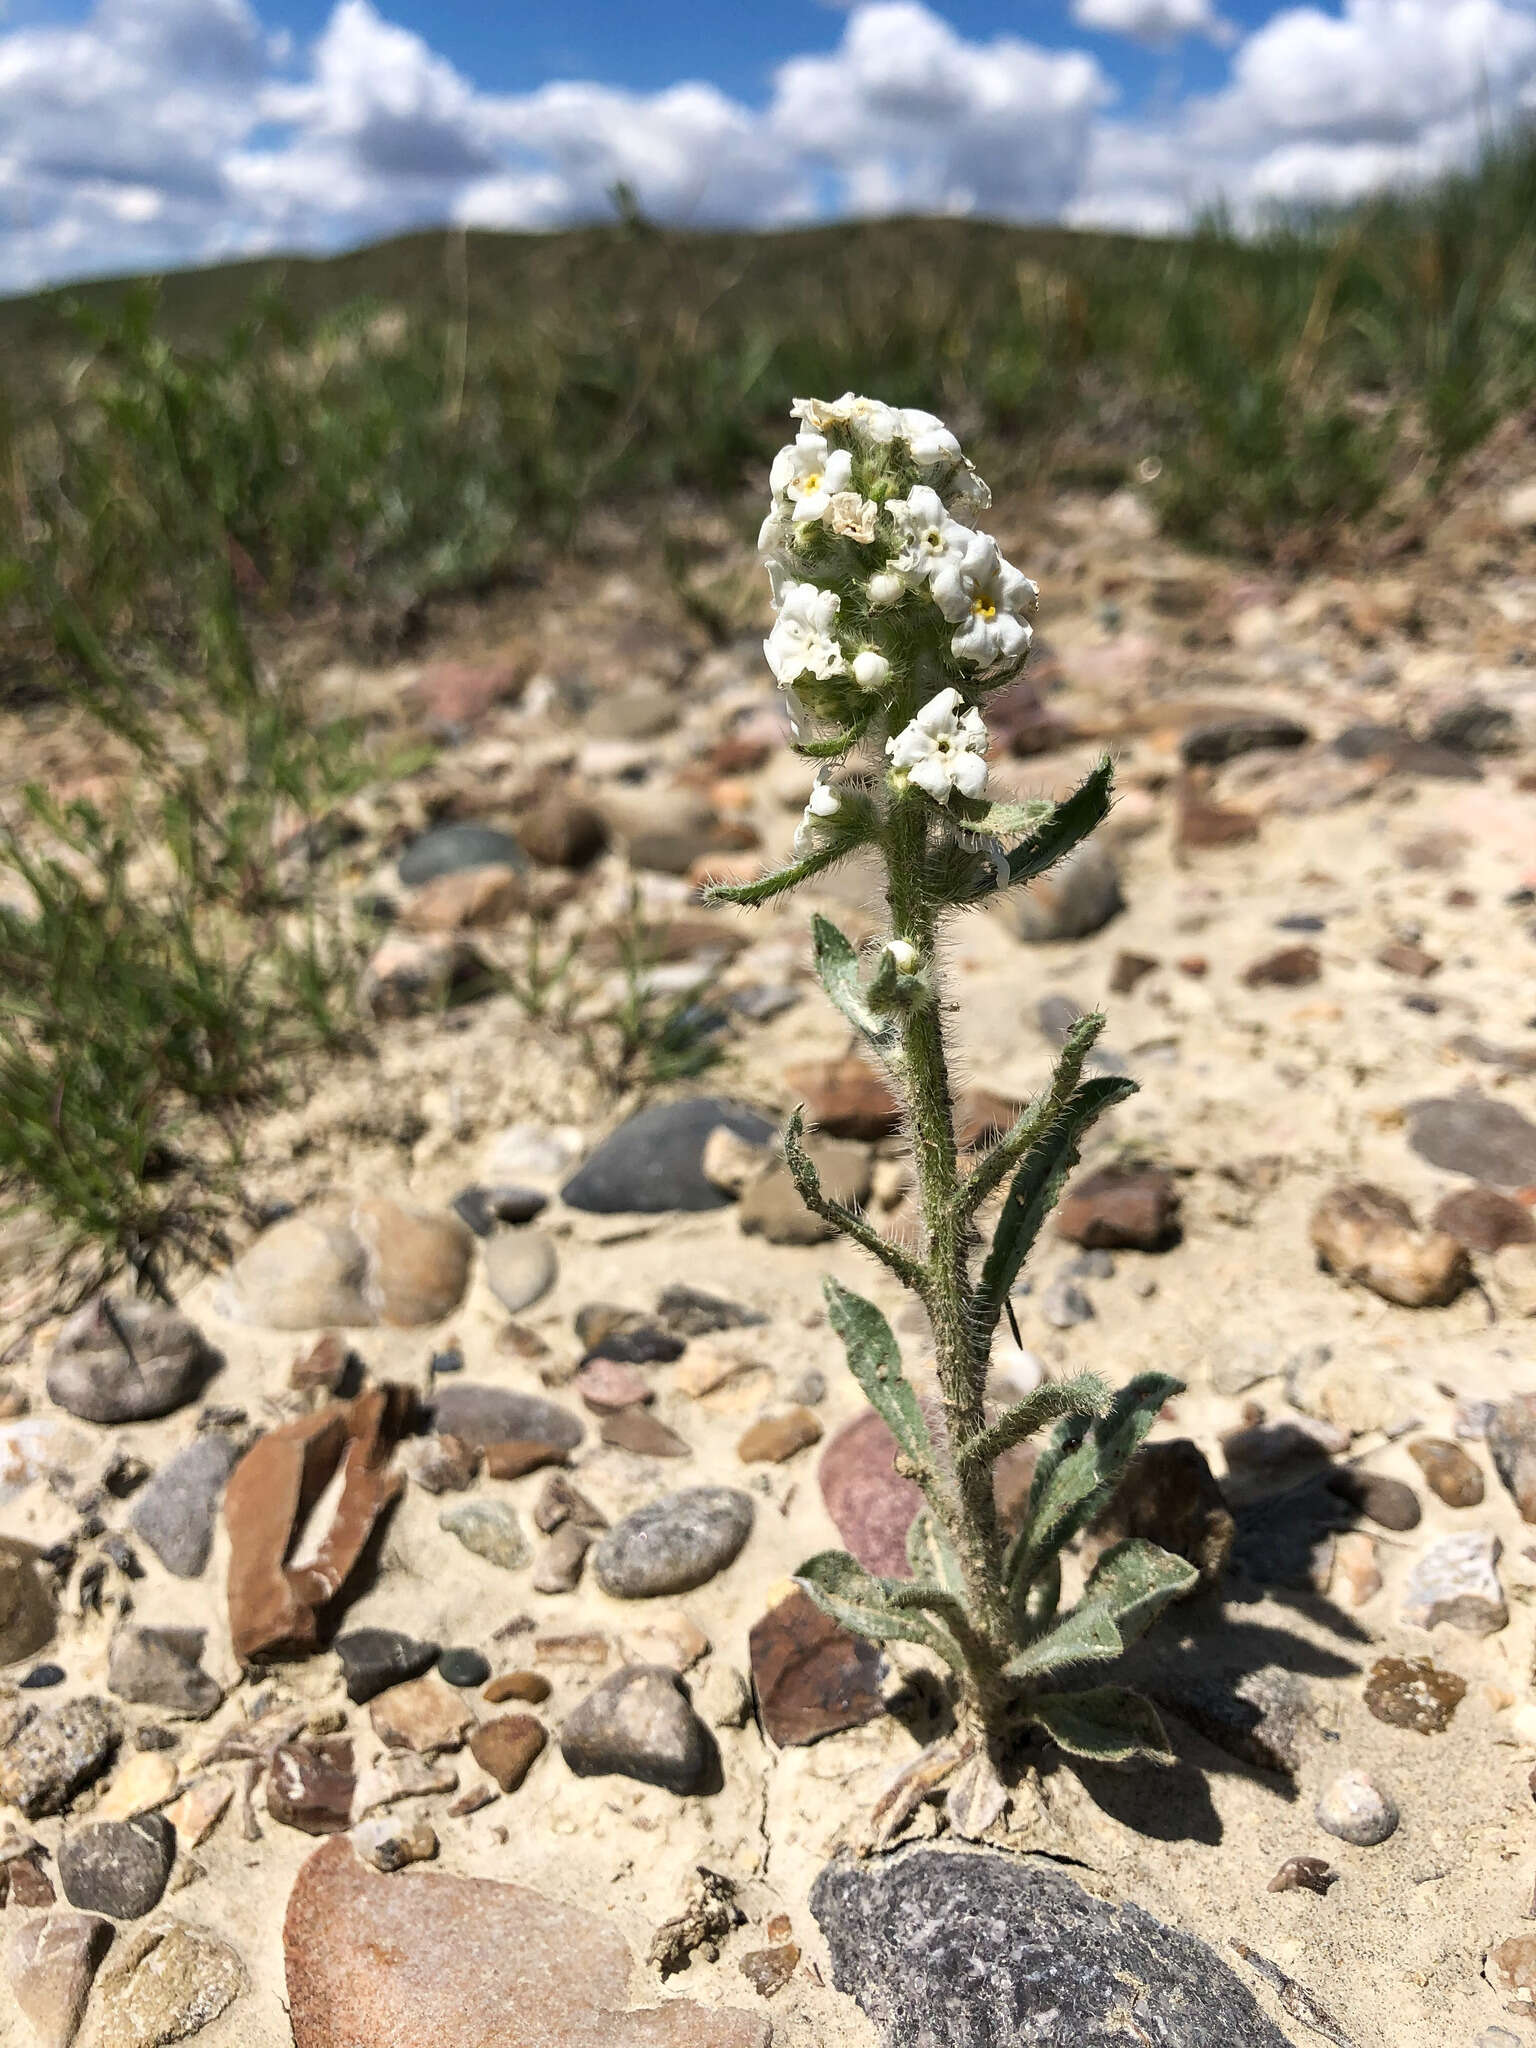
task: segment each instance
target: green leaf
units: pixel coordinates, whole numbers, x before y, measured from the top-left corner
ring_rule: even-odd
[[[1033,1436],[1047,1422],[1071,1415],[1093,1416],[1103,1413],[1111,1403],[1109,1386],[1094,1373],[1084,1373],[1062,1382],[1046,1382],[1001,1414],[995,1422],[959,1448],[957,1463],[963,1466],[992,1463],[1006,1451]]]
[[[820,850],[804,859],[766,874],[751,882],[736,884],[713,883],[703,891],[701,900],[706,904],[727,903],[750,907],[762,904],[796,887],[829,867],[851,849],[845,845]]]
[[[960,1674],[966,1670],[964,1655],[947,1628],[912,1605],[899,1607],[892,1604],[892,1595],[912,1590],[902,1582],[883,1579],[870,1573],[845,1551],[825,1551],[805,1561],[795,1579],[823,1612],[841,1625],[873,1641],[906,1640],[928,1647]]]
[[[914,1391],[903,1375],[899,1347],[887,1321],[877,1307],[843,1287],[834,1277],[826,1276],[822,1284],[831,1324],[843,1342],[849,1367],[870,1402],[889,1427],[901,1450],[924,1467],[931,1462],[933,1446]]]
[[[967,804],[962,811],[955,806],[967,829],[997,837],[1035,831],[1057,808],[1050,799],[1041,798],[1017,802]]]
[[[1136,1091],[1136,1084],[1127,1077],[1102,1077],[1079,1083],[1058,1117],[1036,1138],[1017,1171],[997,1223],[978,1289],[977,1311],[988,1334],[995,1326],[1013,1282],[1057,1199],[1066,1176],[1078,1164],[1080,1143],[1085,1133],[1104,1112]]]
[[[962,1571],[952,1545],[935,1520],[929,1508],[919,1510],[908,1532],[906,1546],[908,1562],[915,1578],[932,1582],[954,1597],[963,1599],[965,1590]]]
[[[1077,1663],[1112,1660],[1142,1635],[1168,1603],[1191,1590],[1199,1575],[1185,1560],[1143,1539],[1130,1539],[1111,1548],[1096,1567],[1077,1606],[1008,1662],[1006,1675],[1019,1681]]]
[[[860,978],[856,952],[851,942],[831,921],[818,914],[812,920],[814,966],[827,997],[849,1022],[877,1047],[892,1042],[895,1033],[890,1022],[877,1015],[867,1002]]]
[[[1106,755],[1072,794],[1053,807],[1020,843],[1007,851],[1009,886],[1027,882],[1046,872],[1086,838],[1103,822],[1111,806],[1114,777],[1113,763]]]
[[[1122,1653],[1124,1646],[1112,1614],[1104,1606],[1093,1606],[1086,1602],[1080,1603],[1038,1639],[1009,1659],[1004,1672],[1012,1680],[1027,1680],[1079,1663],[1112,1661]]]
[[[1103,1762],[1123,1762],[1140,1755],[1168,1765],[1176,1761],[1159,1717],[1149,1700],[1126,1688],[1104,1687],[1081,1692],[1035,1695],[1024,1703],[1029,1719],[1042,1727],[1059,1748],[1071,1755]]]

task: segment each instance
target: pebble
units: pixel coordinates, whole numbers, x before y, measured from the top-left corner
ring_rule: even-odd
[[[1536,1524],[1536,1394],[1513,1395],[1497,1406],[1487,1430],[1488,1448],[1499,1477],[1514,1499],[1523,1521]]]
[[[489,1704],[499,1704],[509,1700],[516,1700],[532,1704],[541,1704],[551,1696],[552,1688],[549,1680],[541,1674],[533,1671],[515,1671],[495,1676],[484,1689],[483,1696]]]
[[[414,1483],[435,1496],[451,1492],[464,1492],[472,1484],[481,1463],[481,1450],[449,1434],[432,1434],[410,1440],[403,1448],[402,1463]]]
[[[416,839],[400,856],[396,867],[402,884],[413,889],[437,878],[486,867],[524,869],[527,864],[523,848],[509,833],[475,822],[458,822],[436,827]]]
[[[1359,1609],[1380,1591],[1383,1583],[1375,1540],[1366,1531],[1342,1531],[1335,1540],[1333,1556],[1333,1576],[1330,1582],[1330,1592],[1339,1581],[1347,1591],[1351,1607]]]
[[[1404,1533],[1418,1526],[1422,1516],[1421,1505],[1413,1489],[1404,1482],[1383,1474],[1351,1466],[1333,1469],[1325,1476],[1328,1488],[1355,1511],[1381,1527],[1397,1533]]]
[[[137,1919],[154,1909],[164,1892],[175,1856],[176,1840],[173,1828],[161,1813],[152,1813],[124,1821],[106,1821],[84,1825],[63,1839],[57,1853],[57,1870],[67,1900],[78,1910],[123,1919]]]
[[[825,1615],[803,1590],[797,1589],[754,1623],[749,1638],[752,1679],[765,1732],[778,1747],[807,1745],[845,1729],[865,1725],[884,1712],[882,1688],[886,1662],[877,1645],[851,1633]]]
[[[560,1732],[560,1746],[567,1765],[577,1776],[621,1775],[684,1795],[700,1790],[715,1761],[711,1739],[692,1709],[676,1672],[659,1666],[637,1665],[622,1669],[600,1684],[566,1717]]]
[[[486,1281],[495,1297],[509,1313],[515,1314],[538,1302],[554,1285],[558,1272],[558,1257],[554,1243],[544,1232],[527,1227],[498,1230],[483,1243],[483,1262]]]
[[[34,1655],[52,1641],[56,1624],[54,1598],[48,1582],[41,1573],[33,1547],[16,1540],[0,1536],[0,1665],[9,1665]]]
[[[634,1599],[686,1592],[711,1580],[735,1559],[752,1531],[754,1506],[746,1493],[722,1487],[699,1487],[668,1494],[627,1516],[604,1536],[595,1551],[594,1568],[599,1586],[612,1597]]]
[[[1317,1822],[1325,1831],[1354,1846],[1369,1847],[1382,1843],[1395,1832],[1400,1822],[1397,1806],[1361,1771],[1347,1771],[1334,1779],[1321,1793],[1315,1809]]]
[[[57,1332],[45,1379],[50,1400],[77,1417],[100,1425],[157,1419],[196,1397],[220,1362],[196,1327],[176,1311],[130,1297],[98,1296],[72,1315]]]
[[[541,1723],[531,1715],[513,1714],[496,1717],[477,1726],[470,1735],[469,1748],[476,1761],[506,1794],[516,1791],[547,1744],[547,1734]]]
[[[790,1398],[798,1405],[816,1407],[827,1397],[827,1376],[818,1368],[809,1368],[794,1381],[789,1390]]]
[[[883,1074],[868,1062],[852,1054],[843,1058],[799,1064],[787,1070],[783,1079],[788,1093],[804,1105],[806,1126],[833,1138],[875,1142],[895,1132],[901,1122],[901,1105]]]
[[[629,2012],[634,1958],[611,1918],[512,1885],[433,1872],[412,1873],[407,1880],[376,1874],[339,1839],[325,1845],[303,1866],[291,1894],[284,1930],[288,2001],[294,2048],[354,2048],[357,2043],[433,2048],[506,2039],[510,2023],[527,2048],[572,2048],[645,2042],[647,2048],[769,2048],[768,2021],[726,2008],[672,2001],[640,2015]]]
[[[1081,1325],[1095,1317],[1093,1304],[1083,1289],[1064,1275],[1059,1275],[1046,1288],[1040,1299],[1040,1312],[1044,1321],[1053,1329],[1063,1330]]]
[[[584,869],[603,851],[609,837],[606,821],[597,809],[558,791],[548,795],[518,818],[518,839],[527,855],[541,865],[571,869]]]
[[[165,1753],[137,1752],[118,1771],[93,1810],[93,1817],[102,1820],[124,1820],[165,1805],[175,1791],[178,1775],[176,1762]]]
[[[1090,1529],[1085,1566],[1119,1541],[1138,1539],[1151,1541],[1196,1566],[1201,1587],[1219,1584],[1234,1547],[1235,1523],[1220,1487],[1199,1447],[1189,1439],[1178,1438],[1142,1446],[1131,1460],[1111,1502]]]
[[[519,1570],[531,1561],[531,1548],[515,1510],[503,1501],[472,1500],[443,1511],[438,1518],[439,1527],[456,1538],[466,1549],[490,1563],[507,1570]]]
[[[1296,1779],[1302,1769],[1304,1745],[1315,1732],[1314,1702],[1304,1677],[1273,1663],[1249,1671],[1171,1665],[1147,1681],[1149,1693],[1221,1749],[1257,1769]]]
[[[390,1326],[419,1327],[440,1321],[460,1306],[468,1282],[474,1238],[461,1222],[448,1214],[414,1211],[386,1199],[325,1202],[271,1225],[236,1261],[218,1294],[218,1310],[232,1321],[251,1326],[281,1330]]]
[[[196,1780],[164,1808],[165,1816],[176,1831],[179,1848],[194,1849],[209,1835],[232,1801],[235,1788],[229,1780],[210,1775]]]
[[[592,1531],[572,1521],[567,1521],[558,1528],[543,1547],[537,1559],[531,1582],[534,1591],[546,1595],[558,1595],[575,1590],[581,1579],[587,1553],[595,1539]]]
[[[1283,948],[1250,964],[1241,977],[1244,985],[1250,988],[1293,988],[1309,986],[1321,979],[1322,957],[1317,948],[1309,944]]]
[[[1254,750],[1293,749],[1306,745],[1312,736],[1306,726],[1282,714],[1251,713],[1205,722],[1186,731],[1180,740],[1180,755],[1185,766],[1219,766]]]
[[[184,1579],[198,1578],[208,1564],[219,1500],[240,1453],[232,1439],[214,1431],[203,1433],[162,1467],[138,1498],[130,1518],[132,1528],[172,1575]]]
[[[737,1223],[744,1235],[760,1236],[768,1243],[790,1246],[808,1246],[832,1240],[837,1234],[836,1226],[808,1209],[786,1165],[777,1162],[747,1188],[738,1205]],[[817,1135],[804,1146],[827,1199],[860,1209],[868,1201],[872,1180],[871,1158],[867,1145]]]
[[[569,1462],[570,1451],[565,1447],[540,1441],[516,1440],[486,1445],[484,1453],[484,1468],[487,1477],[497,1480],[514,1480],[546,1467],[564,1465]]]
[[[491,1677],[491,1666],[483,1654],[473,1648],[457,1647],[443,1650],[437,1660],[436,1668],[439,1675],[447,1684],[460,1688],[480,1687]]]
[[[1453,1426],[1456,1438],[1463,1441],[1487,1441],[1494,1424],[1498,1403],[1480,1398],[1468,1397],[1457,1400],[1454,1413]]]
[[[1001,913],[1025,943],[1042,944],[1087,937],[1099,931],[1126,906],[1113,856],[1095,840],[1087,840],[1065,856],[1056,866],[1026,887],[1012,890],[1000,897]]]
[[[1433,1165],[1497,1189],[1515,1189],[1536,1183],[1536,1126],[1511,1103],[1472,1094],[1417,1102],[1407,1106],[1408,1140],[1412,1151]]]
[[[425,1816],[409,1820],[385,1814],[362,1821],[351,1829],[349,1838],[356,1852],[373,1868],[382,1872],[394,1872],[411,1864],[430,1860],[438,1854],[439,1842],[435,1830]]]
[[[1440,1669],[1428,1658],[1410,1660],[1394,1656],[1380,1658],[1368,1673],[1363,1702],[1375,1718],[1387,1724],[1427,1735],[1441,1733],[1448,1727],[1467,1691],[1467,1683],[1456,1674]]]
[[[360,981],[361,1005],[376,1019],[403,1018],[438,1012],[454,1001],[468,1000],[488,990],[489,978],[487,964],[471,941],[459,935],[414,936],[403,932],[390,934],[371,954]]]
[[[1441,1538],[1422,1553],[1406,1583],[1401,1618],[1407,1625],[1429,1630],[1443,1623],[1478,1637],[1496,1633],[1508,1624],[1508,1608],[1496,1568],[1503,1546],[1495,1534],[1467,1529]]]
[[[685,1457],[691,1455],[691,1448],[687,1441],[644,1408],[628,1408],[604,1419],[600,1430],[601,1440],[606,1445],[644,1456],[661,1457]]]
[[[1179,1195],[1172,1175],[1162,1168],[1123,1166],[1103,1168],[1081,1177],[1070,1185],[1057,1213],[1058,1234],[1086,1248],[1106,1250],[1132,1249],[1150,1252],[1165,1251],[1178,1241]]]
[[[108,1654],[108,1690],[134,1704],[155,1706],[198,1720],[206,1719],[223,1701],[222,1687],[200,1667],[206,1632],[200,1629],[160,1629],[124,1624],[113,1635]]]
[[[807,1407],[792,1407],[779,1416],[761,1419],[744,1433],[737,1445],[737,1455],[743,1463],[781,1463],[819,1441],[823,1435],[822,1424]]]
[[[629,1365],[668,1363],[682,1356],[687,1346],[683,1338],[642,1319],[636,1318],[620,1327],[605,1330],[594,1339],[582,1362],[609,1361]]]
[[[0,1742],[0,1801],[18,1808],[28,1820],[64,1811],[75,1793],[101,1776],[117,1747],[121,1730],[115,1715],[103,1700],[83,1695],[52,1708],[26,1712]]]
[[[910,1577],[906,1548],[907,1532],[924,1500],[919,1487],[894,1470],[895,1442],[879,1415],[870,1410],[854,1418],[833,1436],[820,1460],[818,1478],[823,1500],[846,1548],[867,1570],[885,1576]]]
[[[375,1811],[405,1799],[445,1794],[458,1788],[458,1776],[453,1767],[410,1751],[387,1753],[358,1773],[350,1812],[354,1822]]]
[[[1437,1438],[1421,1438],[1410,1444],[1407,1449],[1431,1490],[1445,1504],[1453,1508],[1470,1508],[1482,1503],[1486,1494],[1483,1474],[1472,1457],[1455,1442]]]
[[[516,663],[439,661],[422,668],[409,687],[406,700],[410,708],[433,725],[454,728],[472,728],[494,704],[517,697],[525,680],[521,669]]]
[[[1473,1274],[1466,1248],[1453,1237],[1439,1232],[1419,1233],[1409,1204],[1390,1191],[1364,1182],[1338,1184],[1315,1207],[1310,1224],[1310,1240],[1323,1267],[1346,1281],[1360,1284],[1387,1301],[1410,1308],[1447,1305],[1472,1283]]]
[[[517,871],[503,863],[488,863],[453,874],[436,877],[412,891],[399,907],[400,929],[427,935],[451,935],[469,929],[495,929],[502,926],[526,900],[525,888]]]
[[[173,1922],[158,1922],[125,1938],[101,1980],[101,2037],[117,2048],[156,2048],[185,2039],[217,2019],[248,1988],[249,1980],[242,1960],[231,1947],[202,1930]]]
[[[740,1962],[741,1972],[762,1998],[771,1999],[789,1983],[799,1962],[801,1951],[795,1943],[785,1943],[748,1953]]]
[[[571,1384],[589,1410],[598,1415],[614,1414],[628,1407],[647,1404],[654,1398],[653,1388],[635,1367],[600,1356],[590,1359],[578,1369]]]
[[[423,1756],[461,1748],[465,1732],[475,1719],[459,1692],[446,1686],[434,1675],[427,1675],[384,1692],[370,1703],[370,1722],[376,1735],[388,1748],[409,1750]]]
[[[1536,1244],[1521,1243],[1504,1247],[1493,1256],[1489,1266],[1489,1278],[1495,1299],[1504,1315],[1514,1318],[1536,1317]]]
[[[1293,1856],[1284,1862],[1266,1887],[1267,1892],[1276,1893],[1297,1889],[1304,1889],[1325,1897],[1330,1886],[1338,1880],[1338,1873],[1332,1870],[1325,1859],[1312,1856]]]
[[[1390,1375],[1356,1354],[1336,1358],[1328,1345],[1319,1345],[1286,1361],[1285,1392],[1293,1406],[1316,1419],[1342,1429],[1352,1437],[1376,1431],[1396,1432],[1413,1418],[1410,1397]]]
[[[341,1663],[348,1698],[355,1704],[364,1704],[388,1688],[424,1674],[438,1658],[439,1646],[431,1641],[419,1641],[399,1631],[378,1627],[367,1627],[339,1636],[332,1645]]]
[[[62,1666],[52,1663],[43,1663],[33,1667],[18,1682],[19,1689],[28,1691],[51,1689],[65,1682],[66,1672]]]
[[[766,1145],[775,1137],[774,1127],[745,1106],[718,1098],[704,1097],[650,1107],[625,1120],[599,1147],[561,1190],[566,1206],[598,1214],[695,1212],[725,1207],[730,1198],[707,1180],[702,1171],[702,1151],[711,1131],[722,1123],[750,1142]]]
[[[515,1441],[551,1445],[561,1450],[572,1450],[582,1441],[583,1429],[580,1420],[566,1409],[541,1397],[470,1382],[460,1382],[434,1391],[433,1426],[441,1434],[450,1435],[471,1446],[483,1449]]]
[[[14,2000],[43,2048],[70,2048],[83,2022],[91,1986],[115,1934],[109,1922],[94,1915],[58,1910],[21,1922],[11,1934],[5,1949],[6,1974]]]
[[[543,1533],[551,1533],[569,1519],[586,1529],[601,1531],[608,1527],[607,1519],[564,1473],[554,1472],[547,1478],[533,1510],[533,1519],[536,1527]]]
[[[268,1814],[281,1824],[312,1835],[340,1833],[349,1827],[356,1785],[350,1741],[341,1737],[280,1745],[272,1753],[266,1778],[266,1801]]]

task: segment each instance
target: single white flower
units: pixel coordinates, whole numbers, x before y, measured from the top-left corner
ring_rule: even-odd
[[[852,672],[855,682],[862,690],[873,692],[883,688],[889,677],[890,665],[887,659],[874,650],[866,649],[856,655],[852,663]]]
[[[866,544],[874,542],[878,509],[875,502],[863,499],[857,491],[838,492],[830,499],[825,520],[835,534]]]
[[[779,615],[764,645],[765,657],[779,684],[788,686],[807,673],[820,680],[846,672],[846,662],[833,633],[841,602],[838,595],[808,582],[785,582],[779,595]]]
[[[804,858],[816,849],[818,842],[816,835],[817,825],[838,815],[842,806],[838,792],[829,786],[827,769],[818,773],[794,838],[794,851],[797,857]]]
[[[891,568],[877,572],[869,579],[866,589],[869,605],[875,609],[884,609],[898,602],[906,593],[908,585],[904,577]]]
[[[794,522],[819,522],[825,515],[833,495],[848,490],[852,475],[852,456],[845,450],[832,450],[823,435],[803,433],[777,454],[770,472],[770,485],[776,503],[787,499]]]
[[[909,976],[916,972],[919,962],[919,956],[917,948],[907,940],[893,939],[887,942],[885,950],[891,958],[899,975]]]
[[[763,521],[759,531],[757,547],[760,558],[767,562],[788,560],[793,540],[793,523],[782,504],[775,504]]]
[[[993,501],[990,488],[968,460],[963,459],[959,468],[946,485],[946,492],[952,513],[969,517],[990,509]]]
[[[958,561],[976,536],[951,516],[936,491],[920,484],[904,499],[891,500],[887,506],[898,538],[898,551],[890,566],[914,588],[930,578],[945,562]]]
[[[1038,586],[1002,558],[995,540],[987,534],[973,534],[960,556],[943,562],[933,573],[930,584],[933,597],[948,620],[960,627],[951,639],[951,653],[984,669],[1021,656],[1030,646],[1033,631],[1024,616],[1038,600]]]
[[[953,788],[971,799],[983,795],[988,774],[985,756],[989,737],[980,713],[974,706],[960,713],[961,695],[951,686],[934,697],[899,734],[887,741],[886,751],[894,769],[904,774],[938,802],[946,803]]]
[[[888,445],[902,429],[897,409],[883,402],[848,391],[834,401],[798,398],[792,402],[791,414],[816,431],[823,432],[830,428],[847,428],[867,445]]]
[[[921,468],[961,459],[961,449],[957,437],[936,415],[916,408],[903,408],[898,415],[900,434],[906,441],[913,460]]]

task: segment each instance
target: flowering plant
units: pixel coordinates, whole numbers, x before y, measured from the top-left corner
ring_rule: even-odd
[[[879,1309],[828,1278],[825,1295],[851,1369],[895,1438],[897,1465],[926,1496],[909,1535],[910,1579],[879,1578],[838,1550],[804,1563],[799,1581],[827,1614],[870,1639],[909,1639],[936,1653],[954,1674],[956,1735],[919,1758],[887,1798],[888,1831],[951,1774],[950,1813],[983,1824],[1002,1810],[997,1762],[1020,1729],[1034,1725],[1068,1753],[1103,1760],[1167,1756],[1166,1738],[1151,1704],[1124,1687],[1063,1685],[1069,1674],[1114,1658],[1197,1579],[1189,1563],[1144,1540],[1118,1543],[1101,1557],[1076,1605],[1062,1610],[1062,1551],[1105,1507],[1176,1380],[1145,1374],[1116,1394],[1091,1374],[1041,1386],[999,1415],[985,1399],[990,1351],[1012,1287],[1093,1122],[1135,1084],[1084,1072],[1103,1017],[1081,1019],[1066,1042],[1048,1088],[988,1150],[963,1165],[957,1143],[941,1002],[940,930],[945,917],[1046,873],[1107,815],[1113,775],[1106,759],[1063,802],[989,802],[985,699],[1022,669],[1038,590],[975,524],[991,497],[949,429],[931,414],[848,394],[836,401],[796,400],[797,437],[773,462],[771,509],[759,535],[777,617],[764,645],[802,754],[819,763],[790,865],[748,884],[716,886],[712,899],[757,905],[805,883],[861,848],[884,862],[890,930],[867,964],[828,919],[814,919],[815,965],[828,997],[883,1063],[907,1108],[923,1219],[923,1252],[914,1254],[823,1193],[795,1112],[785,1133],[785,1154],[806,1205],[886,1265],[925,1305],[932,1327],[943,1415],[928,1416],[904,1375],[895,1338]],[[1022,1524],[1010,1537],[1000,1523],[993,1481],[997,1459],[1047,1426]],[[979,1260],[982,1213],[993,1217],[990,1247]]]

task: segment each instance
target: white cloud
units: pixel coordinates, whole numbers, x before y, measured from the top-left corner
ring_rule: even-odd
[[[1080,26],[1101,32],[1122,34],[1156,47],[1170,45],[1187,36],[1200,35],[1221,44],[1235,40],[1235,30],[1213,7],[1210,0],[1072,0],[1071,17]]]
[[[578,79],[522,94],[489,94],[370,0],[339,0],[314,45],[298,50],[264,26],[250,0],[100,0],[80,26],[0,30],[0,290],[95,270],[144,268],[278,248],[333,248],[435,220],[536,230],[606,213],[613,185],[626,182],[654,216],[696,223],[776,224],[838,213],[968,213],[1169,231],[1220,196],[1243,218],[1274,202],[1347,201],[1382,184],[1421,180],[1472,156],[1486,131],[1536,103],[1536,0],[1343,0],[1340,13],[1288,5],[1235,46],[1226,83],[1140,120],[1124,115],[1104,67],[1086,50],[1042,48],[1015,36],[969,40],[920,0],[856,0],[830,53],[792,57],[777,70],[765,106],[751,108],[704,82],[637,94]],[[1224,34],[1216,0],[1074,0],[1078,23],[1155,42]]]

